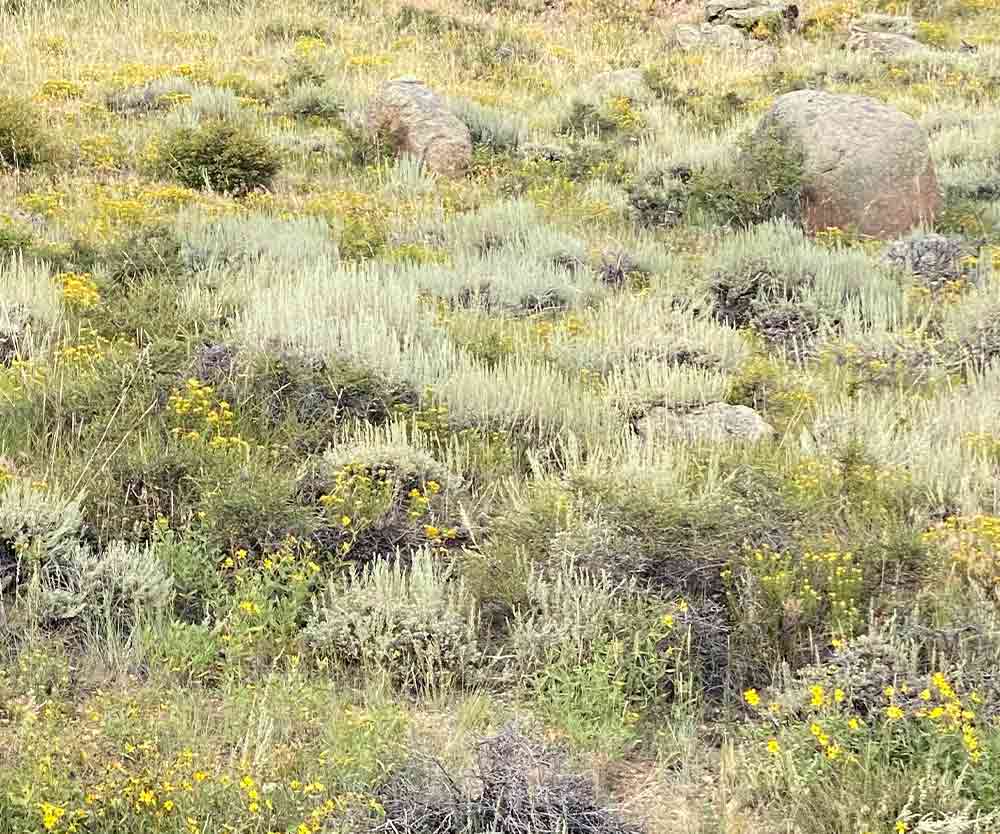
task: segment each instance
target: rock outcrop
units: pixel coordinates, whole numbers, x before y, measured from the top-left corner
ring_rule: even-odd
[[[705,7],[705,19],[709,24],[726,25],[743,30],[752,30],[760,26],[773,30],[778,29],[793,28],[797,25],[799,10],[796,4],[787,0],[709,0]]]

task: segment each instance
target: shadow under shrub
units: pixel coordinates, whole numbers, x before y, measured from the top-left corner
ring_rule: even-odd
[[[322,451],[334,438],[337,428],[350,419],[358,419],[380,426],[391,418],[397,405],[416,405],[417,395],[404,386],[384,380],[366,369],[333,359],[294,353],[243,353],[223,344],[208,344],[199,348],[194,359],[194,375],[217,390],[225,400],[245,403],[241,417],[248,429],[275,444],[285,445],[297,452],[312,453]]]
[[[571,771],[564,755],[530,740],[513,727],[508,727],[495,736],[479,743],[474,767],[467,773],[450,773],[435,760],[414,760],[381,789],[377,797],[385,816],[368,827],[370,834],[541,834],[641,834],[642,829],[629,824],[600,802],[590,780]]]

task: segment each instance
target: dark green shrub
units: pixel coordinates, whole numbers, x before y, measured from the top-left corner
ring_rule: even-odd
[[[212,550],[199,530],[190,528],[182,534],[170,529],[164,519],[154,526],[154,538],[156,554],[174,583],[173,614],[184,624],[202,623],[209,614],[212,601],[220,597],[224,586],[223,578],[218,568],[218,554]]]
[[[231,356],[225,368],[210,361],[212,353],[226,346],[210,346],[201,350],[197,356],[200,366],[194,373],[202,380],[217,387],[227,400],[245,402],[244,417],[258,429],[262,436],[295,450],[308,453],[321,451],[329,442],[337,426],[347,419],[358,418],[374,424],[382,424],[391,417],[397,405],[416,403],[415,393],[374,376],[370,371],[345,364],[302,355],[265,353],[233,362]]]
[[[989,201],[993,198],[994,189],[1000,190],[1000,185],[986,183],[981,186],[983,197],[979,193],[979,188],[971,197],[953,189],[946,190],[944,204],[935,221],[935,230],[944,234],[954,234],[994,243],[1000,241],[1000,231],[991,214]]]
[[[253,459],[238,465],[232,456],[216,465],[206,480],[199,508],[208,541],[216,550],[229,551],[240,549],[258,553],[275,549],[289,536],[302,540],[309,539],[318,525],[315,511],[296,502],[294,474],[263,461]]]
[[[425,35],[442,35],[450,33],[460,33],[468,37],[483,36],[484,30],[482,26],[463,21],[453,16],[432,10],[403,4],[392,22],[398,30],[415,32]]]
[[[677,175],[671,172],[646,178],[631,185],[628,192],[630,210],[636,222],[640,225],[652,228],[670,228],[680,223],[683,219],[688,206],[689,196],[687,181],[690,177],[690,172],[685,170]]]
[[[281,167],[280,156],[261,137],[248,128],[223,121],[215,121],[202,126],[176,129],[165,138],[159,148],[154,167],[156,175],[175,179],[185,186],[193,188],[206,188],[239,196],[260,188],[267,188]]]
[[[323,20],[281,18],[269,22],[264,26],[263,33],[264,37],[269,40],[293,40],[311,38],[325,40],[329,34],[329,24]]]
[[[42,123],[29,103],[21,99],[8,96],[0,96],[0,171],[14,169],[27,169],[48,160],[50,152]]]
[[[746,227],[782,216],[797,222],[801,217],[801,197],[804,155],[802,149],[783,139],[777,131],[761,136],[746,136],[739,144],[739,158],[734,168],[703,169],[692,173],[688,188],[690,200],[688,208],[703,211],[729,226]]]

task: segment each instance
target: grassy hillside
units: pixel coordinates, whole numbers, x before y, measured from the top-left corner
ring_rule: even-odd
[[[670,48],[675,25],[702,20],[702,11],[645,0],[231,0],[0,0],[0,832],[256,832],[884,834],[989,834],[1000,830],[1000,370],[1000,12],[997,0],[809,2],[794,32],[759,25],[742,48]],[[932,270],[887,257],[886,243],[833,227],[809,236],[796,223],[802,161],[787,146],[751,133],[778,95],[805,88],[870,95],[914,117],[928,133],[943,200],[934,231],[950,239],[947,263]],[[420,78],[470,128],[474,150],[466,176],[440,177],[364,129],[364,110],[387,79]],[[760,442],[696,438],[666,429],[709,402],[752,407],[775,431]],[[852,23],[869,13],[908,15],[924,48],[894,59],[842,49]]]

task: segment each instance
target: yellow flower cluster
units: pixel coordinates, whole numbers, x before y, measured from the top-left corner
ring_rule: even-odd
[[[765,709],[763,695],[753,688],[744,692],[743,699],[772,726],[780,730],[779,734],[762,742],[771,758],[786,750],[815,757],[818,762],[838,762],[837,766],[854,767],[861,763],[860,757],[873,743],[887,734],[914,734],[942,742],[944,754],[951,756],[956,749],[963,751],[969,764],[975,766],[982,761],[984,754],[973,705],[982,701],[979,695],[972,691],[965,700],[943,673],[937,672],[930,676],[926,686],[919,691],[905,682],[886,687],[883,693],[885,701],[880,710],[869,714],[870,724],[852,711],[852,703],[845,690],[839,687],[827,688],[818,684],[811,685],[802,695],[802,706],[785,711],[772,702]],[[807,712],[804,722],[800,719],[802,708]]]
[[[822,614],[828,614],[840,628],[849,630],[860,617],[859,602],[863,584],[863,571],[855,562],[854,553],[835,550],[813,552],[809,550],[799,553],[788,551],[777,551],[766,545],[746,553],[737,564],[739,571],[756,579],[778,612],[792,599],[806,618]],[[732,585],[734,571],[731,567],[722,571],[722,578],[728,585]]]
[[[347,464],[337,472],[332,489],[319,497],[319,502],[342,530],[343,539],[338,546],[342,555],[349,553],[360,534],[390,511],[396,495],[395,482],[383,471],[371,472],[362,464]]]
[[[84,93],[84,87],[79,83],[65,79],[51,79],[45,81],[42,85],[39,91],[39,97],[45,99],[67,99],[80,98]]]
[[[68,305],[79,309],[87,309],[97,304],[100,299],[100,294],[96,284],[89,273],[61,273],[55,277],[61,283],[63,298]]]
[[[167,402],[168,411],[175,424],[171,430],[174,435],[184,441],[195,443],[203,443],[214,449],[244,451],[249,450],[249,444],[234,432],[234,415],[230,402],[217,399],[213,388],[195,378],[187,379],[184,390],[174,390]]]
[[[44,385],[48,377],[46,368],[33,360],[14,359],[7,368],[0,366],[0,394],[10,402],[26,398],[30,389]]]
[[[95,330],[91,328],[84,328],[80,331],[76,342],[61,348],[56,352],[56,356],[59,361],[73,367],[93,369],[99,361],[107,356],[112,346],[111,342],[103,337]]]
[[[950,517],[924,534],[923,538],[925,542],[943,547],[949,554],[953,565],[963,571],[967,579],[979,587],[996,602],[1000,605],[1000,517],[982,514],[968,516],[958,516]]]
[[[32,214],[36,214],[51,218],[59,214],[63,209],[67,194],[55,189],[42,192],[30,192],[20,195],[16,200],[17,207]]]

